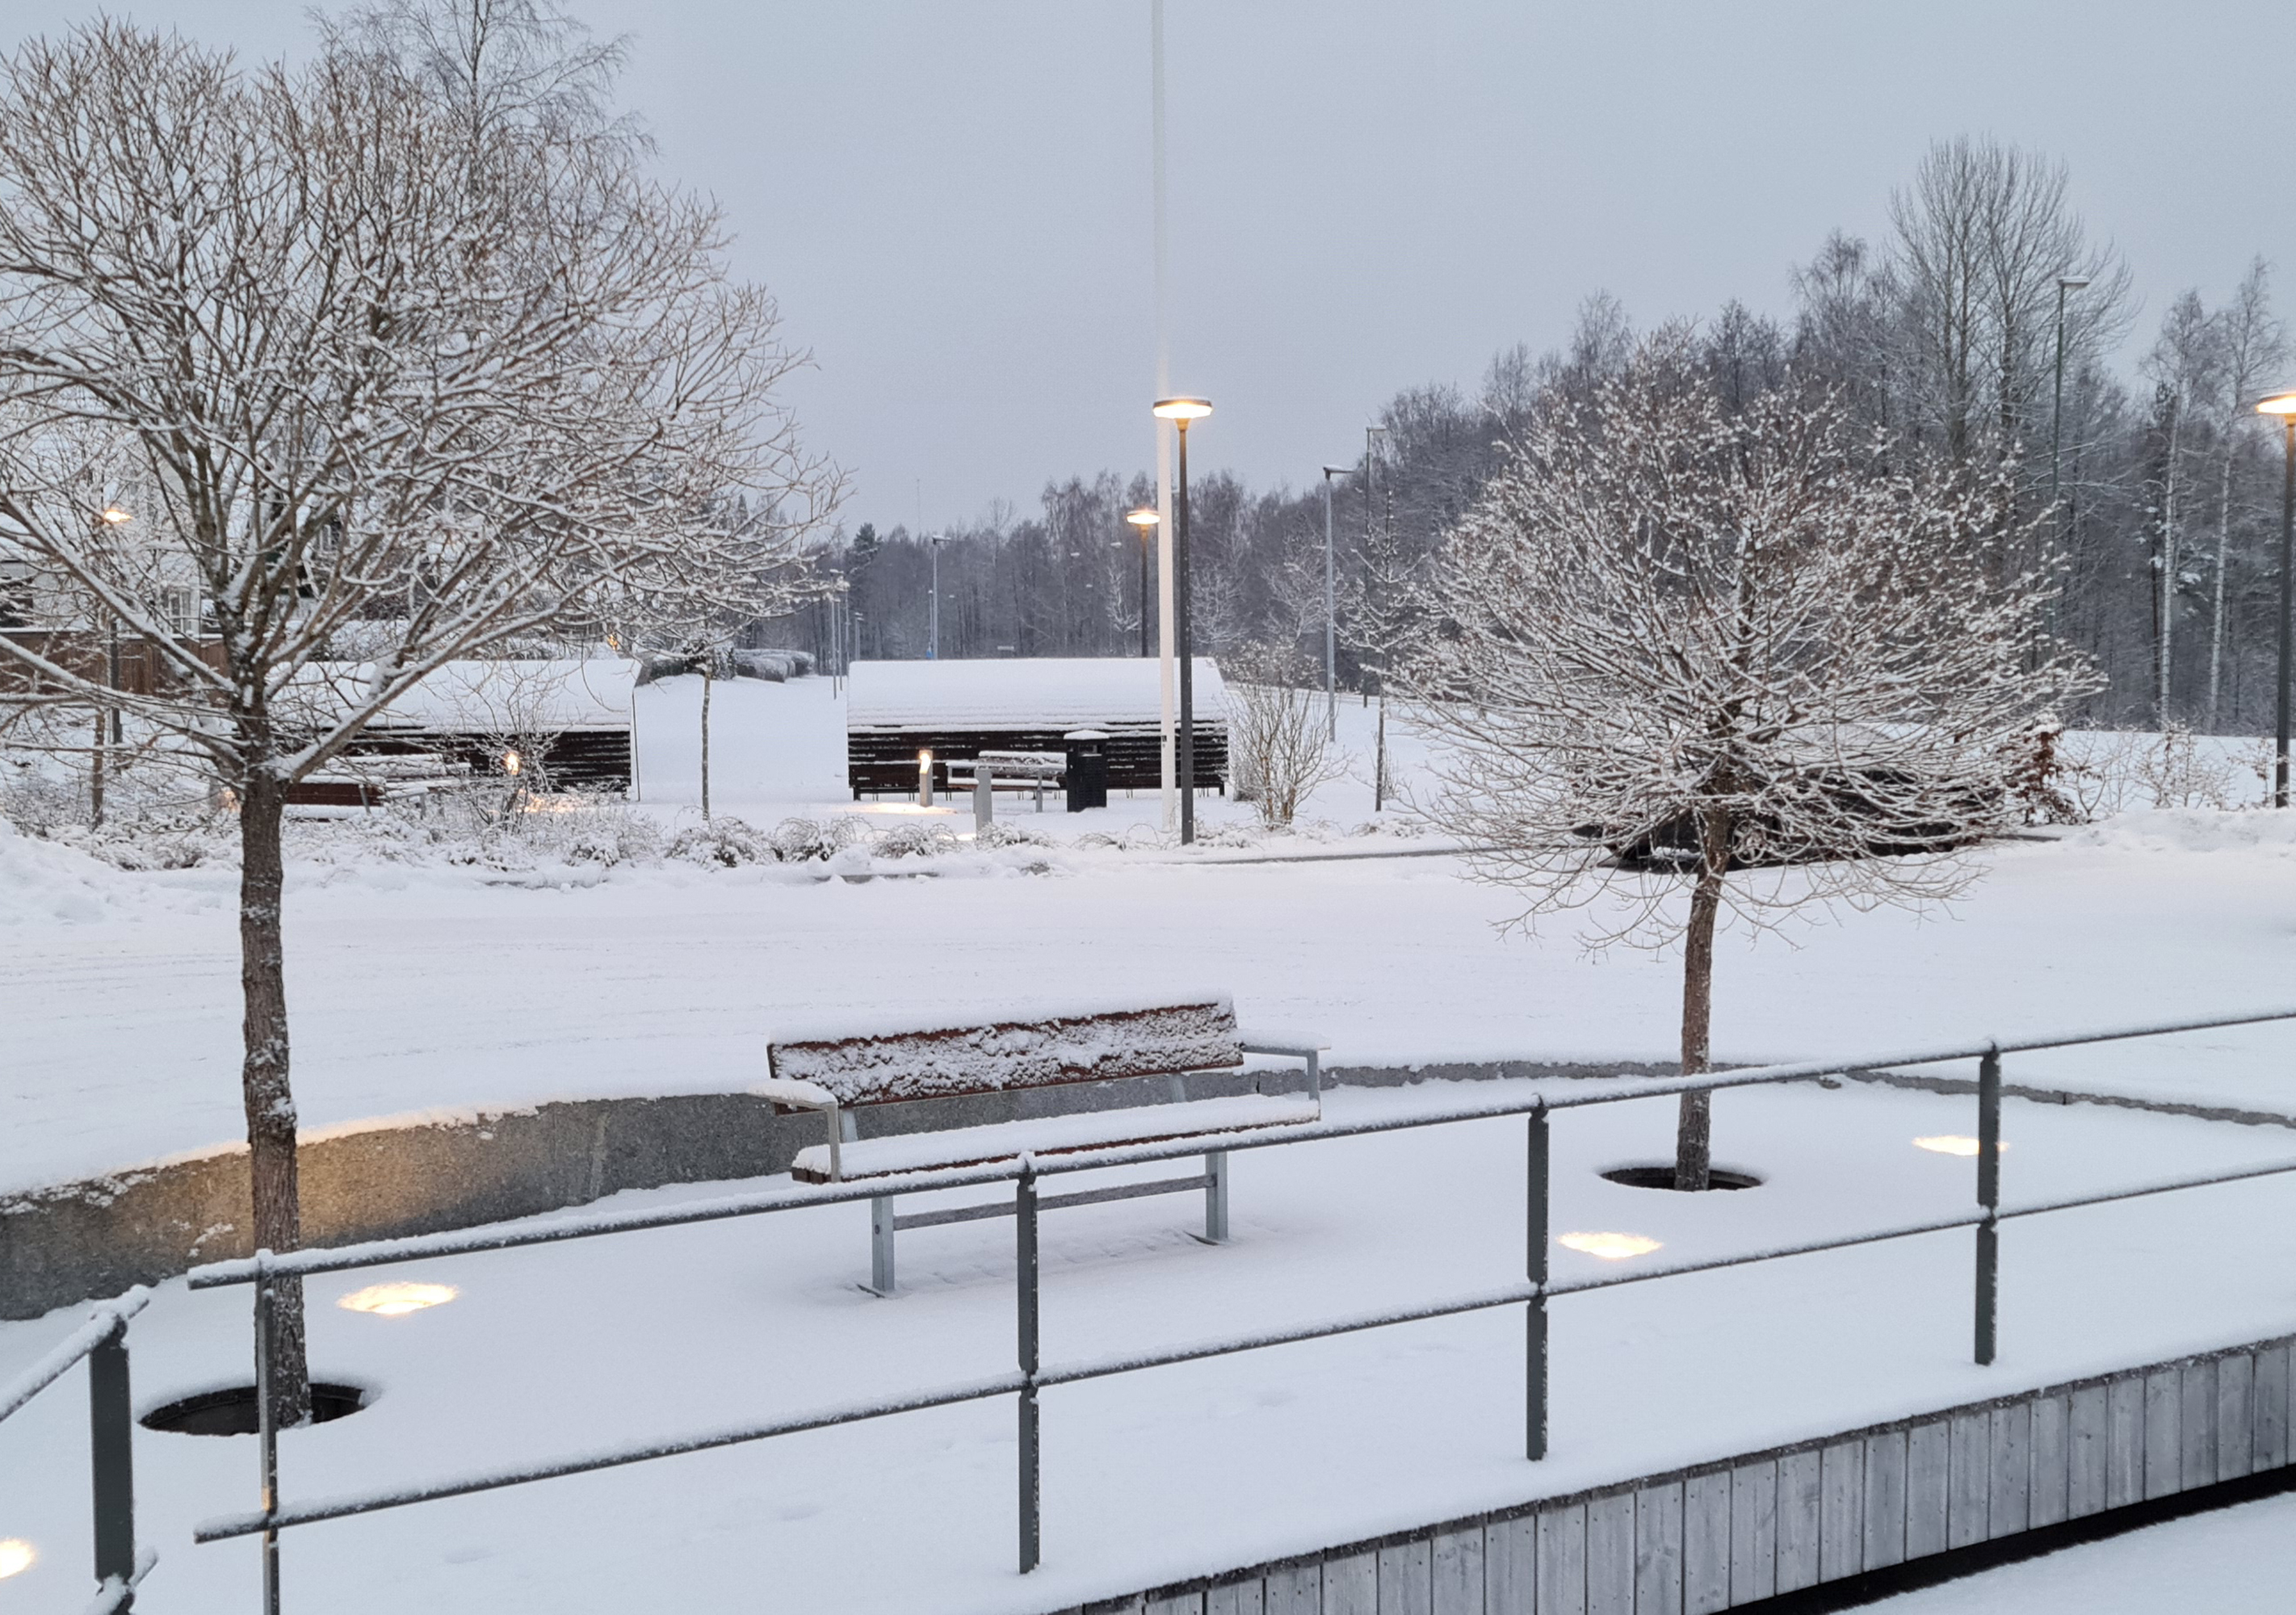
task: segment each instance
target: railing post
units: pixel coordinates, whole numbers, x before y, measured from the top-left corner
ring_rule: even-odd
[[[1979,1365],[1991,1365],[1996,1358],[1998,1272],[1998,1238],[1997,1217],[1999,1202],[2000,1111],[2000,1057],[1997,1047],[1981,1057],[1980,1066],[1977,1197],[1985,1216],[1976,1227],[1974,1359]]]
[[[258,1272],[256,1292],[257,1397],[261,1508],[266,1522],[262,1539],[263,1608],[266,1615],[278,1615],[281,1608],[278,1534],[273,1521],[277,1510],[277,1433],[272,1396],[272,1365],[275,1320],[275,1292],[267,1267],[271,1254],[267,1250],[258,1250],[255,1258]]]
[[[1527,1220],[1526,1275],[1529,1282],[1540,1288],[1526,1306],[1526,1451],[1529,1461],[1543,1460],[1547,1450],[1547,1320],[1544,1289],[1548,1275],[1550,1162],[1549,1152],[1549,1118],[1543,1103],[1528,1116],[1526,1217]]]
[[[94,1570],[98,1585],[115,1578],[126,1592],[114,1608],[121,1612],[132,1609],[136,1556],[132,1472],[132,1406],[126,1319],[115,1318],[111,1331],[87,1357],[91,1428],[90,1443],[94,1520]]]
[[[1018,1365],[1022,1379],[1018,1405],[1018,1485],[1019,1570],[1024,1574],[1036,1569],[1040,1560],[1040,1468],[1038,1403],[1036,1380],[1039,1366],[1039,1269],[1037,1228],[1037,1193],[1033,1161],[1024,1155],[1015,1191]]]

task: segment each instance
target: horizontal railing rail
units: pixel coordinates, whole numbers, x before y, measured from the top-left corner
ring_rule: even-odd
[[[188,1275],[193,1290],[255,1283],[258,1336],[269,1335],[275,1284],[281,1279],[829,1206],[878,1197],[1013,1183],[1016,1235],[1018,1365],[1013,1373],[687,1435],[293,1504],[280,1504],[275,1485],[275,1431],[263,1420],[264,1508],[199,1524],[197,1542],[260,1534],[266,1538],[269,1608],[276,1609],[276,1533],[291,1527],[1011,1394],[1019,1398],[1019,1568],[1031,1570],[1039,1559],[1039,1392],[1045,1389],[1316,1340],[1514,1306],[1525,1308],[1525,1454],[1533,1461],[1546,1456],[1547,1416],[1546,1303],[1555,1298],[1970,1228],[1976,1231],[1973,1355],[1980,1365],[1994,1361],[2000,1222],[2296,1172],[2295,1160],[2003,1207],[1999,1197],[2001,1055],[2296,1020],[2296,1009],[2278,1009],[2058,1035],[1915,1047],[1849,1060],[1805,1061],[1675,1078],[1568,1078],[1483,1101],[1128,1147],[718,1198],[676,1206],[551,1219],[522,1226],[416,1236],[209,1264]],[[1040,1177],[1154,1163],[1218,1150],[1265,1149],[1515,1116],[1526,1118],[1526,1274],[1521,1281],[1454,1296],[1206,1340],[1046,1365],[1038,1359],[1037,1211],[1069,1197],[1039,1195]],[[1556,1280],[1547,1274],[1550,1116],[1556,1111],[1971,1059],[1978,1062],[1977,1206],[1964,1213],[1731,1253]]]
[[[149,1304],[150,1292],[138,1285],[96,1308],[86,1321],[30,1366],[0,1387],[0,1424],[4,1422],[84,1360],[88,1364],[90,1411],[89,1445],[96,1594],[86,1615],[113,1615],[132,1610],[135,1591],[158,1560],[149,1548],[138,1553],[135,1541],[132,1472],[133,1414],[127,1332],[129,1322]]]

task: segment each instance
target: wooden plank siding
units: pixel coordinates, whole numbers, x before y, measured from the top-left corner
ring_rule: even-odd
[[[938,794],[948,790],[945,764],[951,760],[972,760],[983,750],[1024,750],[1066,753],[1069,744],[1063,737],[1069,726],[1061,728],[851,727],[847,732],[849,784],[857,799],[870,793],[913,794],[917,788],[920,753],[930,750],[934,758],[934,789]],[[1103,726],[1111,789],[1160,789],[1160,728]],[[1226,778],[1228,742],[1226,719],[1199,720],[1195,734],[1195,778],[1200,788],[1215,789]]]
[[[1072,1614],[1192,1615],[1708,1615],[1788,1592],[2289,1464],[2291,1340],[2284,1338],[2036,1390],[1562,1496],[1085,1607]]]

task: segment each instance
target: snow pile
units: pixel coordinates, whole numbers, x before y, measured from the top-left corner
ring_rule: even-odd
[[[2229,810],[2198,808],[2169,808],[2126,813],[2077,830],[2064,839],[2068,844],[2143,852],[2235,852],[2283,857],[2296,852],[2296,812],[2261,810]]]
[[[83,852],[20,833],[4,819],[0,819],[0,925],[42,920],[82,922],[102,919],[138,901],[138,890],[131,877]]]

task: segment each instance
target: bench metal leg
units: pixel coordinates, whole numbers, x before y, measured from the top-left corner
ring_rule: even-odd
[[[894,1195],[874,1197],[872,1201],[872,1280],[868,1288],[878,1296],[890,1297],[896,1289],[895,1248],[896,1220]]]
[[[1208,1152],[1204,1158],[1206,1169],[1204,1242],[1214,1244],[1226,1242],[1228,1236],[1228,1151]]]

